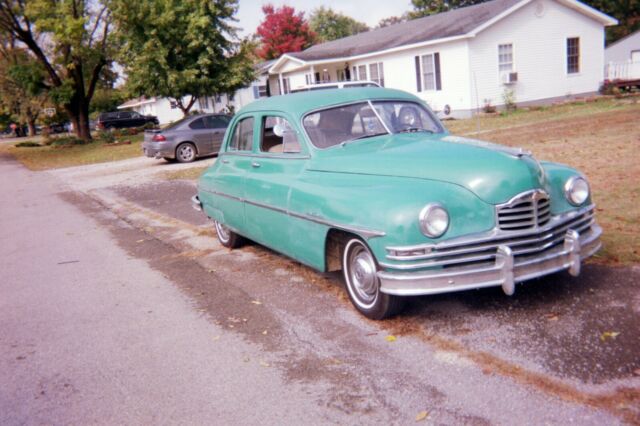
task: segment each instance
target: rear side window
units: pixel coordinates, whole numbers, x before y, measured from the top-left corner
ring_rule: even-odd
[[[204,118],[200,118],[191,122],[188,126],[192,129],[198,130],[196,129],[205,129],[206,127]]]
[[[254,117],[248,117],[237,122],[230,140],[228,150],[231,151],[252,151],[253,137]]]
[[[205,117],[207,128],[225,128],[229,125],[230,117],[222,115],[213,115],[215,116],[211,116]]]
[[[131,118],[132,114],[131,112],[121,112],[120,114],[119,112],[118,118],[122,119],[126,119]]]

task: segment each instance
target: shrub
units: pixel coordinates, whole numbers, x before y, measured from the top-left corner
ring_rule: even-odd
[[[515,111],[517,108],[516,102],[515,93],[513,90],[506,88],[505,89],[503,93],[503,99],[506,111],[509,112]]]
[[[482,109],[484,113],[495,113],[496,111],[496,107],[491,104],[491,99],[484,99],[484,104]]]
[[[98,133],[98,139],[104,143],[111,144],[109,143],[114,143],[116,139],[115,132],[114,132],[107,130],[99,130]]]
[[[143,126],[143,130],[150,129],[154,129],[158,127],[159,126],[152,122],[148,122]]]
[[[78,145],[83,145],[88,142],[74,136],[62,136],[60,137],[52,138],[51,146],[58,147],[64,147]]]
[[[16,147],[40,147],[43,146],[38,143],[31,141],[26,141],[24,142],[20,142],[14,145]]]

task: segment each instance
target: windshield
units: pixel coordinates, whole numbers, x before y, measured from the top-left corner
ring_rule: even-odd
[[[366,101],[354,104],[326,109],[309,114],[303,119],[303,125],[313,145],[319,148],[328,148],[341,143],[345,143],[390,133],[420,132],[433,133],[441,133],[443,129],[438,120],[423,106],[415,102],[403,101],[377,101],[370,103]]]

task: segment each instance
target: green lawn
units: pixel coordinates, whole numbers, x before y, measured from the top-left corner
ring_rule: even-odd
[[[145,135],[141,133],[134,136],[124,136],[117,139],[121,141],[131,141],[131,145],[121,145],[113,146],[97,140],[87,145],[77,145],[66,147],[60,147],[48,146],[19,148],[12,145],[4,145],[1,149],[11,154],[31,170],[42,170],[115,161],[141,156],[142,152],[141,143]]]

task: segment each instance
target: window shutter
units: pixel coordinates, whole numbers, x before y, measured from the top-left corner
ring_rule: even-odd
[[[415,67],[416,75],[417,91],[420,92],[422,91],[422,79],[420,67],[420,58],[419,56],[415,56]]]
[[[440,58],[439,53],[434,53],[435,74],[436,82],[436,90],[438,91],[442,90],[441,81],[441,77]]]
[[[254,99],[259,99],[260,95],[259,96],[259,91],[258,86],[254,85],[252,86]]]

